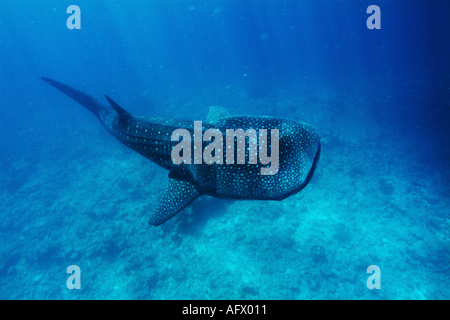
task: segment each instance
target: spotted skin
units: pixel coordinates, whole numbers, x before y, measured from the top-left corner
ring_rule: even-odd
[[[69,96],[92,112],[112,135],[116,137],[121,143],[169,171],[169,183],[165,193],[149,220],[150,225],[160,225],[181,211],[200,195],[208,194],[214,197],[228,199],[281,200],[302,190],[308,183],[314,173],[320,154],[320,138],[315,128],[302,122],[271,117],[232,116],[222,107],[211,107],[206,121],[202,123],[202,133],[209,129],[219,129],[223,136],[221,143],[224,147],[223,154],[223,164],[209,163],[195,164],[194,139],[194,122],[190,121],[131,115],[106,95],[106,98],[111,105],[107,108],[94,98],[80,91],[62,83],[46,78],[42,79]],[[271,163],[264,165],[259,161],[255,164],[249,164],[249,146],[247,141],[245,153],[246,157],[245,164],[226,164],[227,152],[225,145],[227,129],[259,130],[266,129],[268,133],[267,140],[270,141],[271,129],[279,129],[279,168],[275,175],[261,175],[260,168],[271,167]],[[180,128],[188,130],[191,136],[191,164],[174,164],[171,155],[173,147],[181,141],[171,141],[172,132]],[[202,150],[212,142],[202,141]],[[237,148],[234,147],[234,159],[237,160]],[[272,153],[270,143],[267,152]],[[259,151],[259,138],[256,146]]]

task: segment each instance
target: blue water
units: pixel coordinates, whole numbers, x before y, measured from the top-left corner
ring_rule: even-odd
[[[62,1],[0,1],[0,299],[450,299],[450,147],[450,50],[449,27],[450,5],[448,1],[248,1],[244,0],[202,1],[73,1],[81,10],[81,29],[69,30],[66,25],[68,2]],[[313,179],[303,191],[280,202],[270,201],[229,201],[203,196],[159,228],[147,226],[147,221],[165,190],[168,172],[117,142],[87,110],[39,79],[45,76],[72,85],[106,103],[105,93],[131,113],[160,117],[205,120],[210,105],[222,106],[235,115],[266,115],[302,121],[315,126],[322,136],[322,155]],[[368,30],[366,8],[374,3],[381,8],[381,29]],[[367,288],[367,269],[371,264],[381,268],[381,289]],[[67,289],[68,266],[77,265],[81,271],[81,289]]]

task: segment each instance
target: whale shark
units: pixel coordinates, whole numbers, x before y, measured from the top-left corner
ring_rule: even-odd
[[[181,211],[201,195],[209,195],[215,198],[245,200],[282,200],[299,192],[309,183],[315,171],[321,152],[320,136],[314,127],[303,122],[266,116],[233,116],[224,108],[216,106],[210,107],[206,120],[201,122],[201,127],[194,125],[194,121],[133,115],[120,106],[109,97],[104,95],[110,105],[104,105],[91,96],[63,83],[44,77],[42,79],[74,100],[93,113],[100,121],[109,133],[123,144],[165,169],[169,170],[167,189],[149,219],[149,224],[155,226],[161,225]],[[230,130],[266,130],[267,134],[266,141],[261,140],[262,134],[255,142],[257,150],[261,150],[264,143],[271,156],[277,155],[277,170],[268,175],[261,174],[261,168],[270,168],[273,163],[265,163],[261,161],[248,161],[251,157],[250,146],[250,136],[245,136],[245,163],[229,163],[226,159],[236,159],[240,147],[230,149],[228,145],[222,150],[218,147],[210,151],[212,156],[220,151],[225,160],[211,163],[195,157],[196,151],[190,153],[192,161],[186,161],[176,164],[173,158],[173,149],[180,143],[178,139],[173,140],[173,133],[179,129],[185,130],[190,136],[195,138],[211,129],[216,129],[225,133],[222,140],[236,142],[232,136],[230,141],[226,137]],[[218,139],[217,135],[214,139],[201,139],[202,151]],[[268,146],[268,141],[273,141],[277,137],[278,147],[276,151],[272,145]],[[190,158],[183,153],[184,158]]]

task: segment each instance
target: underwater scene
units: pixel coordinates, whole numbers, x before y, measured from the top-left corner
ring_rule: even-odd
[[[443,0],[368,1],[358,0],[77,0],[69,2],[60,0],[0,1],[0,299],[291,300],[326,299],[450,299],[450,2]]]

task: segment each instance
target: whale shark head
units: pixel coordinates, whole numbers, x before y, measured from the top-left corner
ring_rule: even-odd
[[[283,199],[291,195],[295,194],[304,189],[314,175],[316,167],[320,157],[321,152],[320,137],[316,129],[312,126],[303,122],[285,121],[282,126],[281,130],[282,134],[280,138],[280,172],[283,180],[287,183],[289,190],[286,195],[281,198]]]

